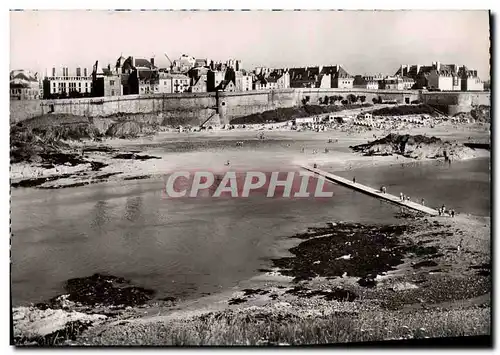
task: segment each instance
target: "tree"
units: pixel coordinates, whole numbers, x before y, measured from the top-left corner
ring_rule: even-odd
[[[323,104],[323,98],[320,97],[318,100],[318,101],[320,105]]]
[[[349,94],[347,98],[349,102],[354,103],[357,101],[357,96],[353,94]]]
[[[330,104],[335,104],[335,103],[337,100],[337,96],[330,96],[330,99],[329,97]]]
[[[349,101],[347,100],[343,100],[340,102],[344,105],[350,104],[349,103]]]
[[[329,104],[329,98],[326,94],[323,100],[324,104],[327,105]]]
[[[310,100],[310,96],[307,96],[303,98],[302,101],[303,105],[305,106]]]
[[[337,95],[337,100],[341,102],[342,102],[343,98],[344,100],[343,96],[339,95],[338,97]]]
[[[366,100],[366,96],[365,95],[361,95],[360,97],[359,95],[359,99],[361,103],[364,103]]]
[[[377,98],[373,98],[372,100],[373,104],[375,104],[379,103],[379,102]]]

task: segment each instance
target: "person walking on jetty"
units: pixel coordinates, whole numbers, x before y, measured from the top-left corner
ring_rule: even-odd
[[[455,215],[455,210],[453,209],[450,211],[451,217],[454,217]]]
[[[424,207],[425,205],[425,200],[426,199],[422,198],[421,203]]]
[[[356,179],[354,176],[352,180],[354,184],[356,183]]]
[[[400,194],[400,200],[403,201],[404,201],[405,197],[403,193],[401,191]]]

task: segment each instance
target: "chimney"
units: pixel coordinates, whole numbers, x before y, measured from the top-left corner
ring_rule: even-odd
[[[56,75],[56,69],[54,66],[52,69],[52,76],[55,77]]]
[[[441,65],[441,63],[440,62],[436,62],[436,68],[439,72]]]
[[[153,67],[155,66],[154,58],[150,58],[152,59],[150,61]]]

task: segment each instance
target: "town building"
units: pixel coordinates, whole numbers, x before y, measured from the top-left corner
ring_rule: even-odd
[[[336,88],[349,89],[353,88],[354,77],[347,73],[341,65],[336,65],[332,66],[320,66],[300,68],[289,68],[290,80],[290,87],[295,88]]]
[[[174,73],[172,74],[167,74],[165,75],[165,79],[160,79],[166,81],[171,83],[167,84],[171,86],[171,91],[164,91],[164,93],[179,93],[188,92],[191,85],[190,84],[190,79],[187,75]]]
[[[117,73],[116,69],[112,69],[110,65],[103,69],[99,65],[97,61],[93,68],[92,77],[92,96],[96,97],[111,96],[121,96],[123,92],[120,75]]]
[[[264,71],[265,74],[256,75],[255,80],[253,85],[255,90],[265,90],[284,89],[290,87],[290,75],[287,69],[276,69],[272,71]]]
[[[232,81],[235,85],[236,91],[248,91],[252,90],[253,80],[252,76],[241,70],[237,70],[233,67],[229,67],[225,72],[224,79]]]
[[[208,75],[204,74],[200,76],[193,82],[192,80],[192,83],[188,91],[191,92],[195,93],[196,92],[207,92],[207,76]]]
[[[116,72],[119,77],[120,75],[123,95],[130,95],[145,94],[159,92],[158,81],[158,69],[154,64],[154,57],[150,60],[129,56],[126,60],[122,55],[117,60],[115,68]]]
[[[439,62],[433,62],[431,66],[415,65],[401,65],[395,76],[405,76],[413,78],[415,82],[414,88],[444,91],[469,91],[484,90],[484,85],[477,75],[477,71],[473,70],[468,70],[465,65],[459,68],[456,64],[442,64]]]
[[[226,64],[227,68],[230,68],[237,72],[241,70],[241,60],[230,59],[226,61]]]
[[[185,73],[195,66],[196,62],[196,58],[193,57],[186,54],[182,54],[180,58],[176,60],[174,60],[173,65],[172,71],[174,72]]]
[[[485,83],[481,81],[477,74],[477,70],[468,70],[465,65],[458,69],[458,74],[461,79],[461,91],[485,91]]]
[[[372,90],[378,90],[380,81],[384,79],[381,78],[372,76],[366,76],[356,75],[354,78],[353,84],[353,88]]]
[[[51,76],[46,76],[43,81],[43,99],[62,98],[73,97],[90,96],[92,91],[92,80],[91,71],[86,68],[77,67],[74,71],[70,71],[68,67],[63,67],[58,70],[54,67],[50,71]]]
[[[393,77],[387,77],[383,79],[383,80],[379,82],[379,87],[380,89],[391,90],[409,90],[413,88],[415,84],[415,80],[409,77],[391,76]]]
[[[215,88],[215,91],[217,91],[234,92],[238,90],[236,90],[236,86],[233,81],[225,79]]]
[[[30,100],[39,99],[42,97],[40,91],[40,84],[37,73],[33,74],[28,71],[22,70],[14,70],[10,72],[10,100]]]

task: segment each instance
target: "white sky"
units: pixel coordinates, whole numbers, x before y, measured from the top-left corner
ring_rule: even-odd
[[[284,67],[341,64],[352,74],[393,74],[401,64],[429,64],[433,61],[467,66],[478,70],[480,77],[485,80],[489,78],[490,43],[489,38],[489,13],[485,11],[295,11],[144,11],[118,12],[97,10],[87,11],[70,10],[62,11],[35,11],[10,12],[11,46],[11,69],[22,68],[42,72],[47,68],[65,66],[72,68],[79,66],[91,67],[97,59],[102,66],[115,62],[119,55],[150,58],[154,54],[157,65],[166,66],[168,62],[164,56],[165,51],[172,61],[184,53],[197,57],[224,60],[231,58],[241,59],[244,68],[252,69],[256,66]]]

